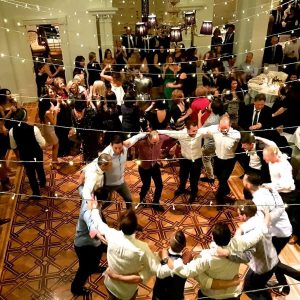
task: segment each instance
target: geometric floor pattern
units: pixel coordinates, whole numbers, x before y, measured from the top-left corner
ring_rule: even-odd
[[[36,300],[73,299],[70,289],[70,285],[77,269],[77,258],[73,248],[73,240],[80,207],[79,195],[77,191],[80,165],[75,163],[73,167],[63,167],[61,172],[51,170],[46,162],[45,166],[48,186],[42,193],[44,197],[39,200],[30,200],[23,196],[18,196],[16,207],[2,273],[0,280],[0,299],[32,299]],[[161,248],[168,246],[168,241],[173,232],[179,229],[183,230],[187,238],[187,247],[196,251],[207,248],[211,240],[211,228],[214,223],[221,220],[227,222],[234,232],[235,226],[235,210],[228,208],[222,212],[218,212],[214,207],[204,206],[185,206],[180,204],[187,203],[188,194],[174,200],[172,196],[178,185],[178,167],[175,163],[171,163],[162,169],[164,187],[161,201],[166,205],[166,211],[162,213],[156,213],[150,208],[137,208],[138,221],[144,228],[143,232],[137,234],[138,238],[147,242],[153,251],[157,251]],[[126,180],[129,185],[134,201],[138,202],[141,183],[136,164],[128,161],[126,169]],[[119,214],[126,207],[118,195],[114,194],[113,198],[114,202],[103,211],[109,226],[116,227]],[[93,290],[92,299],[106,299],[107,295],[103,283],[103,275],[92,275],[86,285]],[[214,199],[215,187],[201,182],[199,188],[198,204],[209,205]],[[138,299],[151,299],[153,280],[150,280],[147,285],[141,284],[139,288]],[[185,294],[187,299],[194,299],[197,285],[194,280],[189,279],[186,284]],[[31,194],[27,178],[23,175],[20,194]],[[153,185],[147,199],[150,203],[153,193]],[[106,262],[106,257],[103,255],[103,266]]]

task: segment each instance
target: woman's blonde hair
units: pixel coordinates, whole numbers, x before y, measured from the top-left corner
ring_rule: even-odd
[[[93,87],[92,94],[95,95],[99,95],[103,97],[105,97],[106,93],[106,89],[105,84],[103,81],[99,80],[98,80],[94,82]]]

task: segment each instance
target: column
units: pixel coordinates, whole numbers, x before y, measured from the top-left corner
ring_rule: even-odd
[[[88,12],[98,19],[99,32],[100,36],[99,43],[103,53],[104,53],[105,49],[111,49],[112,53],[114,50],[114,42],[112,27],[112,18],[115,13],[116,13],[117,9],[118,8],[110,7],[103,7],[105,8],[97,9],[92,9]]]
[[[261,66],[262,62],[265,44],[265,38],[267,34],[267,29],[269,20],[269,16],[272,5],[273,0],[254,0],[250,1],[246,0],[238,0],[237,3],[237,20],[240,20],[236,23],[235,34],[235,40],[234,51],[237,55],[237,65],[244,61],[247,52],[253,52],[254,56],[253,60],[257,67]]]

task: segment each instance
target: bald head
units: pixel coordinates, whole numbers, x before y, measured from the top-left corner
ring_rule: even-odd
[[[224,116],[220,119],[219,126],[219,131],[222,133],[227,133],[229,130],[231,126],[230,118],[228,116]]]
[[[148,137],[151,144],[157,144],[159,141],[160,140],[159,135],[157,131],[153,130],[154,131],[151,131]]]

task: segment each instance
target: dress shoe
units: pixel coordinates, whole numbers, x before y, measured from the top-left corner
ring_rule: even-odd
[[[179,189],[179,188],[174,192],[174,196],[176,197],[180,195],[185,193],[185,190],[183,189]]]
[[[0,225],[6,224],[6,223],[10,222],[10,219],[0,219]]]
[[[72,291],[72,293],[76,296],[87,296],[91,294],[91,290],[83,287],[83,288],[80,289],[76,291]]]
[[[205,182],[212,184],[216,181],[215,180],[214,178],[202,177],[204,178],[200,178],[200,181]]]
[[[158,212],[164,212],[165,211],[164,207],[159,204],[153,204],[152,206],[153,210],[157,211]]]
[[[191,204],[196,200],[196,196],[190,196],[189,201],[188,199],[189,204]]]
[[[40,182],[39,184],[41,188],[45,188],[46,186],[46,182]]]
[[[274,293],[279,294],[286,296],[289,295],[290,291],[290,287],[287,285],[281,286],[283,285],[279,285],[279,286],[273,288],[272,291],[274,291]]]

